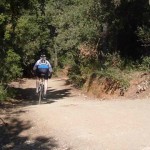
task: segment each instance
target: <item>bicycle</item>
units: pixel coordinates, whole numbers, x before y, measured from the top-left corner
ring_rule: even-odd
[[[43,100],[44,94],[44,74],[42,74],[40,80],[39,86],[38,89],[38,93],[39,103],[40,105],[42,98]]]

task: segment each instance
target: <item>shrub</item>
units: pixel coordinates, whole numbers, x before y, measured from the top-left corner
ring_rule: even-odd
[[[86,80],[85,78],[79,75],[72,75],[71,77],[70,75],[70,80],[74,85],[76,88],[82,88]]]
[[[22,69],[20,63],[20,59],[21,59],[19,55],[14,52],[14,51],[10,49],[10,50],[7,51],[7,55],[4,61],[5,63],[3,69],[3,74],[5,82],[8,82],[12,80],[17,78],[18,76],[19,78],[22,74]]]
[[[81,75],[80,66],[76,64],[74,64],[68,71],[68,75],[69,77],[73,75]]]
[[[115,87],[116,85],[118,89],[122,89],[127,90],[130,85],[129,82],[129,80],[126,75],[122,73],[119,69],[109,68],[107,69],[102,71],[98,71],[95,73],[93,74],[97,74],[96,75],[99,79],[103,78],[107,80],[109,83],[110,81],[110,86],[114,86],[112,85],[111,84],[111,83],[115,85]]]
[[[104,67],[106,68],[113,67],[117,68],[121,68],[123,62],[119,54],[120,53],[116,53],[116,52],[112,54],[108,53],[105,57]]]
[[[0,102],[6,99],[7,95],[7,94],[6,90],[5,90],[3,85],[0,84]]]
[[[81,75],[80,66],[76,64],[72,66],[68,71],[68,75],[71,83],[73,83],[75,87],[80,88],[82,87],[86,80],[85,77],[84,77]]]
[[[144,71],[150,71],[150,57],[148,56],[144,57],[143,56],[142,63],[140,65],[140,69]]]
[[[9,89],[5,88],[4,89],[5,85],[7,88],[7,84],[13,80],[16,79],[22,75],[22,69],[20,63],[20,59],[21,59],[19,55],[15,53],[12,49],[11,49],[7,51],[5,56],[2,61],[2,64],[0,70],[0,77],[1,81],[0,88],[0,100],[5,100],[8,95],[7,90]]]

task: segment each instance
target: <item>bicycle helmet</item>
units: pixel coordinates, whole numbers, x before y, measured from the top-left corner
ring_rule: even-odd
[[[40,56],[41,61],[42,60],[46,60],[46,56],[43,52]]]

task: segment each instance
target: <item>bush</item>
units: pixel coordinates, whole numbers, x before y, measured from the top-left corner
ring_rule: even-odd
[[[148,56],[147,56],[142,59],[142,63],[140,65],[140,69],[144,71],[150,71],[150,57]]]
[[[117,68],[121,68],[123,63],[123,62],[119,54],[120,53],[116,53],[116,52],[112,54],[108,53],[105,57],[104,67],[107,68],[112,67],[115,68],[113,67]]]
[[[21,59],[19,55],[14,52],[14,51],[10,49],[10,50],[7,51],[7,55],[4,61],[5,61],[4,68],[3,67],[4,78],[7,83],[8,80],[8,82],[21,76],[22,74],[22,69],[20,63],[20,59]]]
[[[116,53],[116,52],[112,54],[108,54],[105,56],[105,60],[104,67],[106,69],[111,68],[115,68],[116,70],[116,68],[120,70],[127,71],[132,71],[137,69],[138,63],[138,62],[132,60],[128,58],[129,59],[125,58],[121,58],[119,53]]]
[[[80,66],[76,64],[72,66],[68,71],[68,75],[69,77],[73,75],[81,75]]]
[[[14,50],[11,49],[7,51],[4,58],[3,57],[2,64],[0,70],[0,77],[1,81],[0,88],[0,101],[1,101],[5,100],[8,95],[9,95],[7,90],[9,89],[5,88],[6,87],[8,86],[8,83],[15,79],[16,79],[22,75],[22,70],[20,61],[21,57],[16,53],[15,54]]]
[[[126,75],[122,73],[119,69],[109,68],[107,69],[102,71],[98,71],[95,73],[98,78],[99,76],[99,79],[104,78],[108,81],[109,81],[115,85],[117,84],[118,89],[123,89],[127,90],[130,85],[129,80],[126,76]]]
[[[7,95],[7,94],[6,90],[5,90],[3,85],[0,84],[0,102],[6,99]]]
[[[82,88],[86,80],[85,78],[79,75],[71,75],[73,76],[69,76],[71,77],[69,78],[72,83],[73,83],[76,88]]]
[[[68,71],[68,75],[71,83],[73,83],[75,87],[80,88],[82,87],[86,80],[81,74],[80,67],[80,66],[76,64],[72,66]]]
[[[141,40],[142,46],[147,47],[149,46],[150,42],[150,28],[147,26],[141,26],[143,27],[138,27],[137,32],[136,33],[139,38],[140,42]]]

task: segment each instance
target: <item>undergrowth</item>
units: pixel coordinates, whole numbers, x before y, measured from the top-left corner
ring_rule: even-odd
[[[3,85],[0,84],[0,103],[6,99],[7,95],[7,93]]]
[[[119,89],[121,93],[123,93],[128,90],[128,89],[130,86],[130,79],[131,81],[130,75],[135,72],[140,71],[149,72],[150,70],[150,57],[145,57],[141,58],[141,62],[137,62],[121,58],[119,54],[117,53],[113,53],[115,54],[108,54],[105,56],[105,60],[102,65],[101,63],[97,61],[93,62],[94,61],[90,62],[90,60],[82,60],[82,63],[81,61],[80,65],[75,64],[69,69],[68,74],[70,81],[77,87],[81,89],[88,80],[89,87],[93,80],[97,80],[100,83],[106,82],[105,83],[107,86],[108,91],[109,90],[114,90],[112,91]]]
[[[105,91],[105,93],[111,92],[113,94],[116,90],[120,90],[120,95],[124,95],[125,91],[126,92],[130,85],[129,81],[130,81],[127,75],[121,72],[120,70],[112,68],[108,68],[107,70],[99,71],[97,71],[92,74],[91,74],[89,82],[89,87],[93,80],[95,80],[99,83],[96,84],[106,85],[105,86],[103,90]]]
[[[83,76],[82,75],[80,68],[80,66],[78,65],[73,65],[68,71],[68,76],[71,83],[77,88],[81,88],[84,84],[86,82],[86,78]]]
[[[148,56],[142,58],[142,62],[139,66],[140,70],[148,72],[150,72],[150,57]]]

